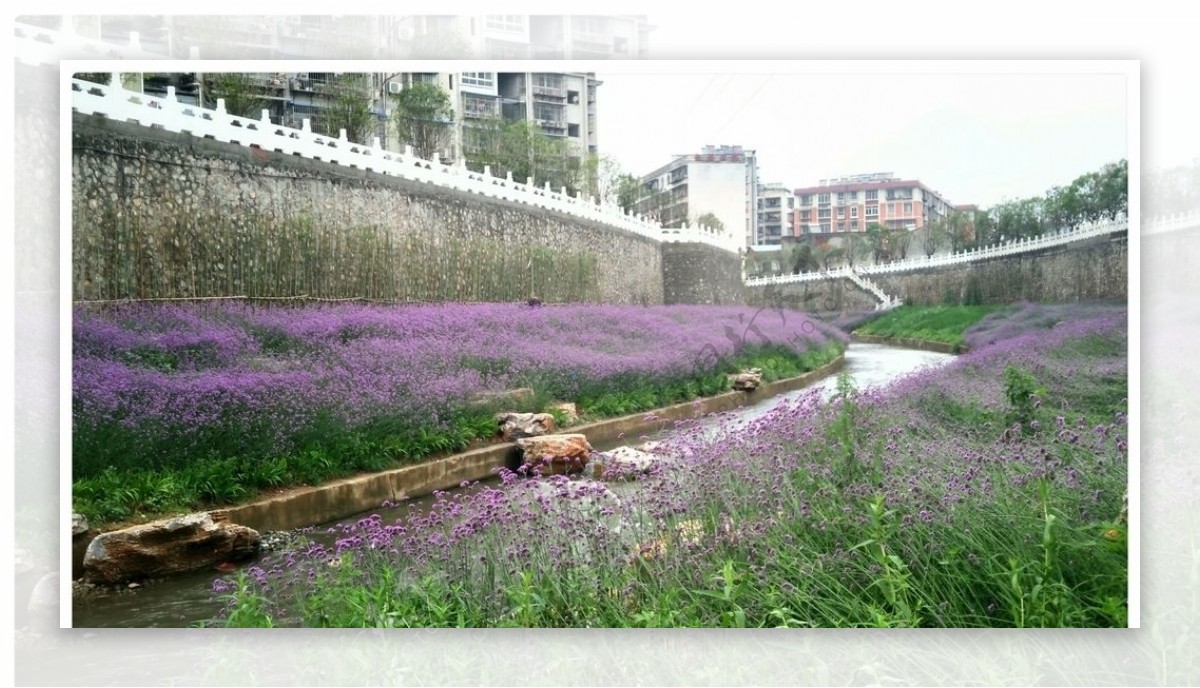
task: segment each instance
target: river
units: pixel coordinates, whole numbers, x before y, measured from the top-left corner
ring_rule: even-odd
[[[107,628],[188,627],[213,617],[222,604],[211,592],[211,585],[217,572],[203,571],[148,583],[137,589],[114,592],[98,592],[78,597],[74,600],[72,625],[76,628]],[[862,389],[883,384],[926,366],[946,364],[952,355],[875,344],[853,343],[846,350],[844,371],[852,375],[857,388]],[[748,422],[764,415],[777,405],[817,388],[823,389],[827,398],[835,390],[838,376],[829,376],[804,389],[773,397],[755,405],[734,410],[723,421]],[[405,506],[412,509],[421,509],[424,500],[414,500]],[[355,521],[364,515],[356,515],[340,521]],[[322,524],[314,530],[320,532],[332,524]],[[264,553],[260,558],[270,557],[272,553]]]

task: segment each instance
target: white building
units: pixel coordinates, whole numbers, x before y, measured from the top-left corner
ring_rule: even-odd
[[[419,46],[422,53],[435,46],[429,38],[447,45],[448,57],[481,57],[492,59],[628,59],[648,57],[648,34],[652,29],[644,15],[424,15],[402,17],[394,26],[392,40],[397,43]]]
[[[792,190],[781,183],[763,184],[759,190],[757,210],[757,232],[751,243],[757,245],[779,245],[783,236],[793,236],[793,216],[796,206],[796,198]]]
[[[699,154],[679,155],[670,163],[641,178],[645,191],[636,208],[638,213],[656,218],[666,227],[678,227],[684,224],[695,224],[700,216],[711,213],[724,225],[726,247],[736,250],[752,244],[757,225],[758,190],[757,163],[755,151],[736,146],[705,146]]]

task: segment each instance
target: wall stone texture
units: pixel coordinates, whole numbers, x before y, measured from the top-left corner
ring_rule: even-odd
[[[742,259],[737,255],[706,244],[696,243],[664,243],[661,248],[662,260],[664,304],[690,304],[725,305],[746,303],[746,290],[742,277]]]
[[[1116,238],[1100,238],[1067,246],[963,265],[895,275],[879,275],[869,277],[888,294],[902,298],[906,304],[929,305],[961,303],[1001,304],[1022,301],[1067,302],[1124,299],[1127,295],[1128,271],[1128,242],[1123,236]]]
[[[73,298],[80,300],[216,297],[220,296],[350,298],[407,301],[512,301],[538,297],[547,302],[663,303],[663,278],[660,246],[648,238],[581,219],[517,203],[471,195],[355,169],[76,113],[73,122]]]

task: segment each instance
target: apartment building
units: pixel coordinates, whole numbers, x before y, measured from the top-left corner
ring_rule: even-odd
[[[234,15],[81,15],[64,19],[27,17],[32,24],[60,27],[69,32],[124,45],[136,34],[143,50],[176,58],[274,59],[325,57],[347,59],[385,58],[590,59],[631,59],[648,57],[649,35],[653,28],[642,15]]]
[[[430,45],[430,38],[437,38],[456,46],[463,57],[474,56],[496,59],[620,59],[646,58],[648,54],[648,37],[652,28],[643,15],[424,15],[398,18],[391,37],[396,44],[422,48]]]
[[[751,243],[755,245],[779,245],[784,236],[795,236],[796,197],[792,189],[781,183],[771,183],[760,186],[757,202],[757,232]]]
[[[658,219],[666,227],[675,227],[696,222],[701,215],[712,213],[724,226],[727,247],[736,250],[752,244],[758,228],[759,184],[756,152],[739,146],[709,146],[702,147],[701,153],[676,156],[671,162],[642,177],[644,194],[636,206],[637,213]]]
[[[918,180],[902,180],[890,172],[865,174],[842,178],[821,180],[819,185],[795,189],[798,214],[797,223],[799,232],[805,234],[824,234],[844,232],[865,232],[869,224],[876,223],[891,229],[916,229],[947,215],[954,210],[954,206],[937,192]]]
[[[393,75],[387,79],[386,91],[391,95],[397,94],[405,87],[418,82],[435,84],[449,93],[454,113],[452,146],[442,154],[445,159],[458,159],[469,152],[472,144],[472,128],[490,119],[501,118],[507,121],[526,121],[536,125],[547,136],[568,141],[573,157],[582,160],[588,155],[598,153],[598,137],[596,104],[597,90],[602,83],[592,73],[520,72],[462,72],[458,73],[410,73]],[[383,144],[390,149],[401,145],[392,134]]]

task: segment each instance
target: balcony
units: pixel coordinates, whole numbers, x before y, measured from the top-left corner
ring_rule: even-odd
[[[558,100],[565,100],[567,93],[567,89],[562,85],[555,86],[553,85],[535,84],[530,88],[535,98],[540,98]]]
[[[462,112],[465,118],[492,118],[500,116],[499,102],[495,100],[470,98],[464,100]]]

